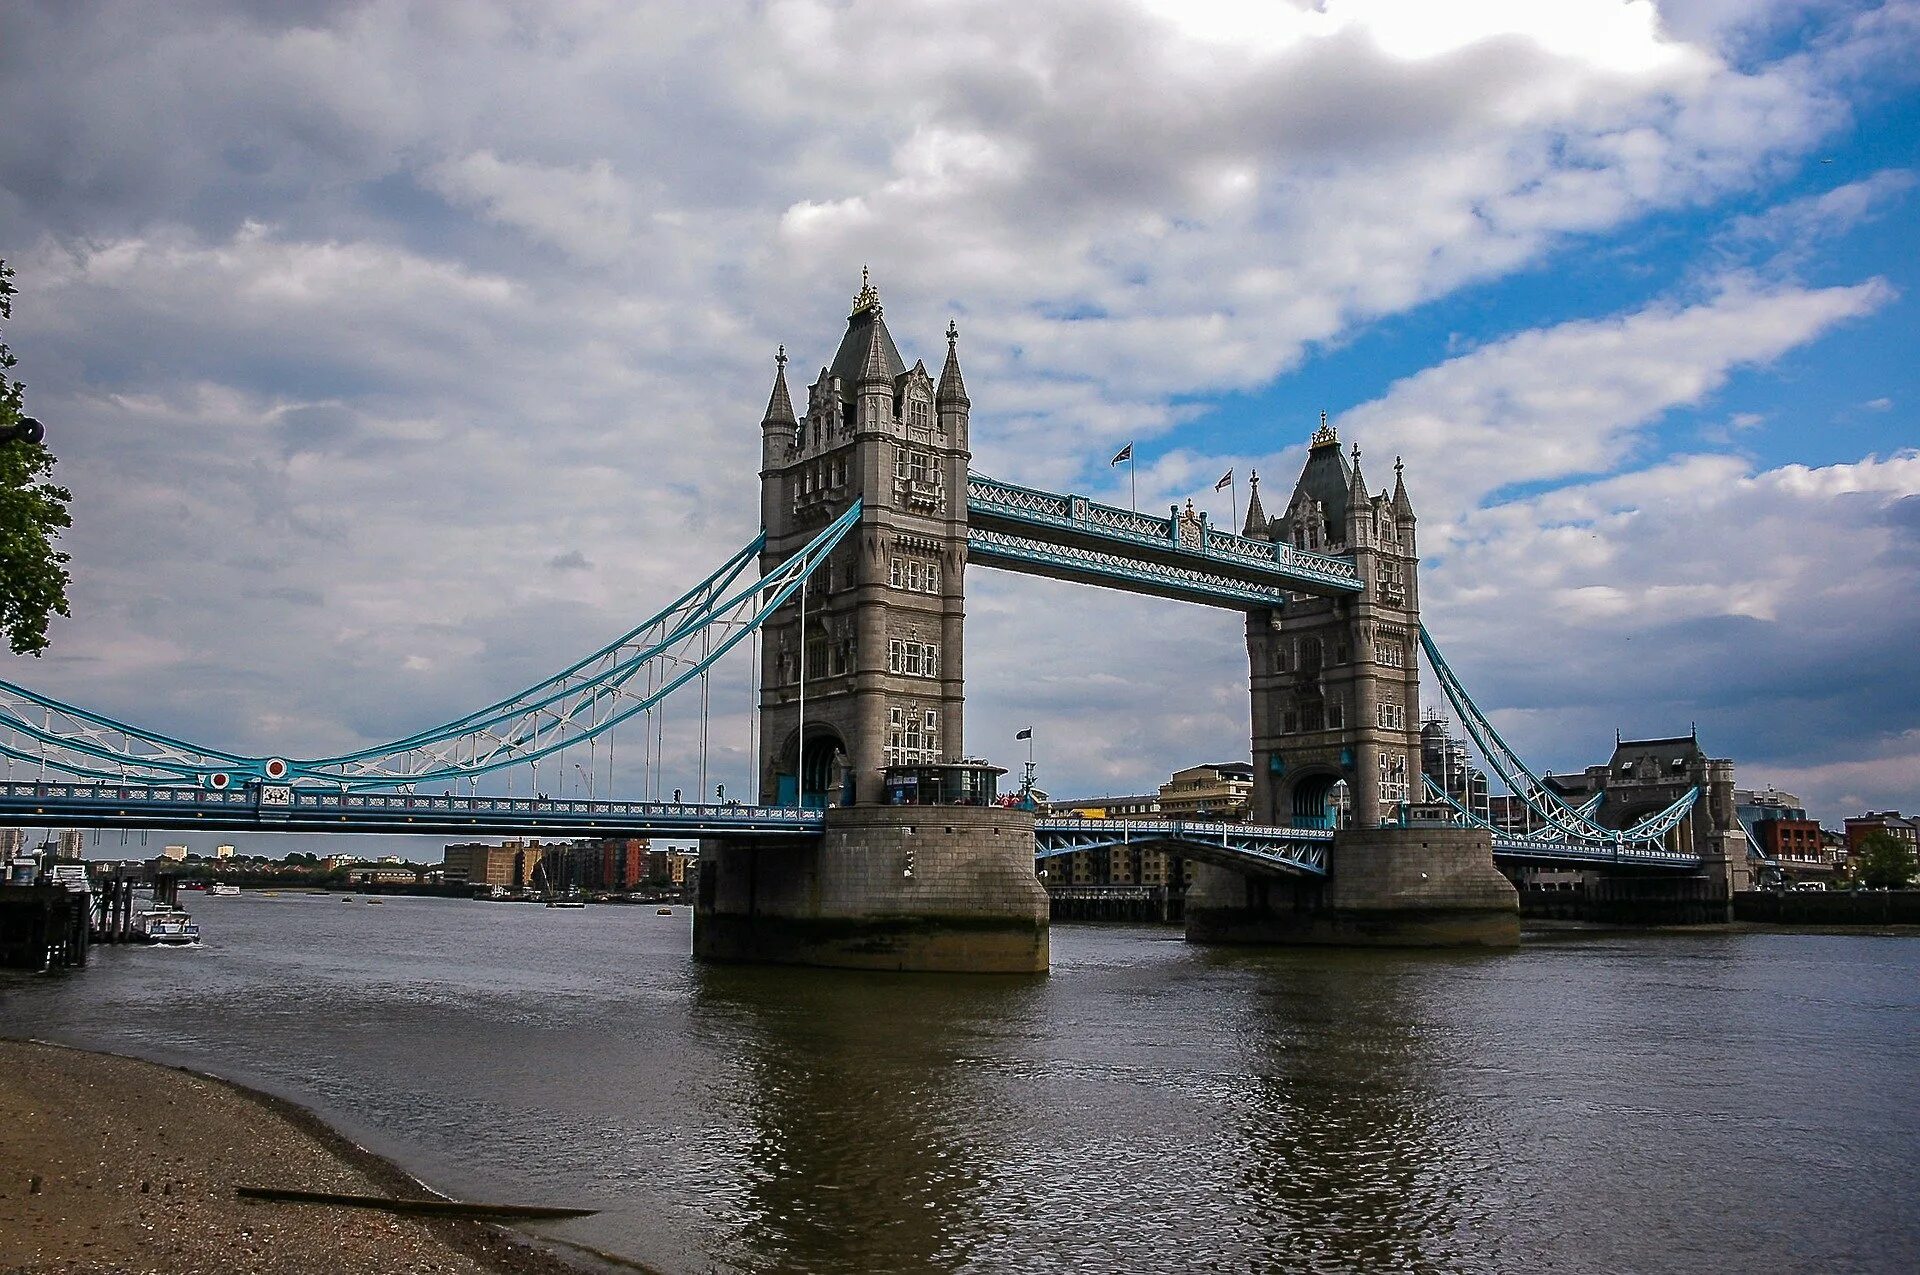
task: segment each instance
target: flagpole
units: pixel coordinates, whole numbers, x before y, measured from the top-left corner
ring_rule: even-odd
[[[1132,445],[1130,442],[1128,459],[1130,479],[1130,498],[1132,510],[1137,513],[1137,484],[1135,474],[1135,460],[1132,454]]]
[[[1232,477],[1230,484],[1230,492],[1232,500],[1232,523],[1228,529],[1231,534],[1239,534],[1241,525],[1238,513],[1237,496],[1237,471]]]

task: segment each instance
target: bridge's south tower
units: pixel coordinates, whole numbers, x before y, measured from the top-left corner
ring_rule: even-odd
[[[1339,596],[1294,595],[1283,610],[1251,613],[1247,629],[1252,691],[1253,821],[1292,826],[1333,826],[1337,783],[1346,782],[1351,827],[1371,827],[1398,816],[1400,803],[1421,798],[1413,789],[1420,775],[1419,620],[1415,515],[1397,462],[1393,492],[1368,493],[1356,446],[1350,463],[1323,417],[1291,499],[1281,517],[1267,518],[1255,489],[1244,534],[1323,553],[1352,555],[1364,592]]]
[[[906,366],[884,321],[878,294],[864,278],[837,351],[808,389],[806,415],[797,418],[787,385],[784,350],[762,427],[763,571],[783,563],[857,498],[864,502],[860,522],[809,582],[768,624],[762,646],[760,798],[781,804],[836,805],[872,804],[880,800],[881,768],[889,763],[958,760],[962,748],[964,587],[967,535],[968,401],[956,353],[957,332],[949,325],[946,361],[937,383],[922,362]]]

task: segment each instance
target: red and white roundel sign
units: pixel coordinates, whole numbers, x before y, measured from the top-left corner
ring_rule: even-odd
[[[267,778],[278,781],[285,778],[288,773],[288,765],[283,759],[273,758],[265,762],[264,771]]]
[[[230,776],[222,772],[216,772],[208,776],[207,781],[209,787],[216,790],[226,790],[231,784]]]

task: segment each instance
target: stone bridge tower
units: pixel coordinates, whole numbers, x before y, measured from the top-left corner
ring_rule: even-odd
[[[922,361],[906,366],[884,322],[880,299],[864,275],[838,349],[809,388],[805,416],[797,418],[787,385],[784,348],[762,428],[763,571],[783,562],[857,499],[864,501],[860,522],[807,584],[766,626],[762,642],[760,798],[778,804],[853,805],[879,801],[882,766],[895,762],[958,760],[962,750],[964,586],[967,537],[968,401],[956,354],[957,331],[949,324],[946,360],[937,384]]]
[[[1252,613],[1247,628],[1252,690],[1253,821],[1280,825],[1333,826],[1338,782],[1345,781],[1349,825],[1365,829],[1397,816],[1401,802],[1420,800],[1419,619],[1415,515],[1396,461],[1394,491],[1368,494],[1357,445],[1349,463],[1324,415],[1284,515],[1268,520],[1255,489],[1243,533],[1308,550],[1352,556],[1365,589],[1360,594],[1329,597],[1294,595],[1283,610]]]

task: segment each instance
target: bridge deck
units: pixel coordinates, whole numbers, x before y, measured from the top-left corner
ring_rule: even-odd
[[[1004,569],[1239,609],[1282,606],[1288,592],[1337,595],[1359,592],[1363,587],[1352,560],[1240,536],[1202,522],[1160,517],[1101,504],[1080,496],[1051,493],[970,474],[968,482],[969,558]]]
[[[482,836],[689,837],[738,835],[808,837],[824,831],[824,811],[792,807],[434,795],[393,792],[337,792],[264,786],[222,791],[185,787],[44,782],[0,782],[0,824],[85,828]],[[1035,859],[1108,848],[1164,849],[1188,858],[1257,873],[1324,875],[1334,831],[1209,821],[1040,818],[1035,821]],[[1494,854],[1497,860],[1542,865],[1690,870],[1700,867],[1699,857],[1640,847],[1589,846],[1495,833]]]
[[[219,791],[183,787],[49,783],[0,783],[0,823],[145,829],[498,836],[534,835],[591,836],[815,835],[823,831],[822,811],[796,808],[708,804],[570,800],[371,792],[335,792],[273,788]]]

